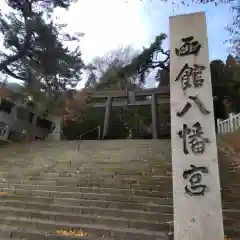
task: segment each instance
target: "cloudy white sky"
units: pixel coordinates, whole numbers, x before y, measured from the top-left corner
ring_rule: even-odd
[[[215,5],[207,5],[209,6],[197,5],[186,7],[181,5],[178,8],[170,3],[165,3],[160,0],[78,0],[78,3],[74,4],[68,12],[59,11],[56,13],[60,18],[62,22],[67,22],[69,31],[80,31],[86,34],[82,41],[81,46],[85,61],[89,61],[95,56],[101,55],[106,52],[117,47],[119,45],[131,44],[138,48],[149,45],[153,40],[155,36],[162,32],[168,33],[168,20],[169,16],[198,11],[205,11],[207,15],[210,45],[212,58],[222,57],[222,51],[227,51],[227,46],[222,43],[227,37],[228,33],[224,30],[224,26],[230,21],[230,8],[226,6],[215,7]],[[221,48],[220,53],[216,48]]]
[[[150,44],[159,33],[163,32],[168,34],[168,22],[169,16],[200,11],[205,11],[207,16],[210,54],[210,59],[225,59],[228,52],[228,47],[224,42],[228,37],[228,32],[224,29],[226,25],[231,22],[230,6],[222,6],[216,7],[214,4],[205,6],[201,5],[193,5],[189,7],[181,5],[179,7],[172,5],[170,0],[168,4],[159,0],[97,0],[80,0],[72,6],[68,12],[58,11],[57,14],[62,22],[67,22],[69,31],[79,31],[85,33],[81,43],[81,48],[85,62],[90,62],[93,57],[102,55],[110,50],[115,49],[120,45],[126,45],[130,44],[137,48],[141,48]],[[166,41],[165,46],[168,47],[168,41]],[[79,86],[83,86],[84,80]]]
[[[169,16],[199,11],[205,11],[207,16],[210,54],[210,59],[225,59],[228,52],[228,46],[222,42],[228,38],[228,32],[223,28],[231,21],[230,6],[225,6],[215,7],[215,5],[196,5],[189,7],[181,5],[178,7],[172,5],[170,0],[166,3],[160,0],[79,0],[76,4],[72,5],[68,12],[60,10],[54,14],[58,17],[60,21],[68,24],[67,31],[74,32],[82,32],[85,34],[80,44],[84,60],[87,64],[96,56],[100,56],[109,51],[115,49],[119,46],[132,44],[135,48],[142,48],[142,46],[147,46],[154,40],[155,36],[162,32],[168,34],[168,20]],[[82,81],[78,87],[84,86],[84,81]],[[0,3],[0,7],[4,9],[4,5]],[[168,48],[168,40],[164,45]]]
[[[68,29],[71,31],[79,31],[84,33],[85,35],[82,40],[81,45],[83,55],[86,62],[89,62],[94,56],[98,56],[103,54],[111,49],[115,49],[119,45],[125,45],[132,44],[138,47],[148,44],[150,41],[151,25],[148,18],[145,17],[144,6],[139,0],[130,0],[128,4],[123,0],[79,0],[78,3],[73,5],[68,12],[59,11],[55,14],[61,16],[61,20],[68,23]]]

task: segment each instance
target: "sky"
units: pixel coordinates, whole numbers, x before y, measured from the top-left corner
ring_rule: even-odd
[[[120,46],[131,45],[136,48],[141,49],[150,45],[154,40],[156,35],[163,33],[168,34],[168,27],[169,16],[202,11],[206,11],[209,46],[210,60],[217,59],[225,60],[229,50],[228,45],[223,42],[229,37],[229,33],[225,30],[225,26],[231,22],[231,18],[230,7],[225,5],[217,7],[214,4],[210,5],[191,5],[191,7],[180,5],[179,7],[172,5],[171,0],[167,3],[160,0],[78,0],[78,3],[72,5],[68,11],[59,10],[55,12],[55,16],[58,17],[58,21],[68,24],[66,30],[70,32],[81,32],[85,34],[80,43],[83,59],[88,64],[94,57],[103,55],[109,51],[116,49]],[[85,81],[81,81],[77,88],[83,87]],[[168,38],[164,43],[164,47],[168,49]],[[4,4],[0,2],[0,7],[4,9]]]
[[[89,62],[95,56],[103,55],[104,53],[121,45],[125,45],[130,44],[138,48],[149,45],[154,40],[155,36],[163,32],[168,34],[168,27],[169,16],[202,11],[206,11],[210,53],[210,59],[225,58],[228,50],[227,45],[222,43],[228,38],[229,33],[224,29],[227,23],[231,23],[231,18],[230,7],[225,5],[217,7],[214,4],[210,5],[194,5],[190,7],[184,6],[174,7],[171,2],[167,3],[157,0],[79,0],[78,3],[73,5],[67,13],[63,13],[63,11],[58,11],[56,15],[61,15],[61,20],[69,24],[68,29],[71,31],[80,31],[86,34],[81,43],[82,51],[86,62]],[[166,48],[168,46],[166,41]]]
[[[216,7],[214,4],[206,5],[191,5],[191,7],[182,5],[178,6],[174,6],[171,2],[167,3],[159,0],[85,0],[79,0],[78,3],[74,4],[68,12],[59,11],[55,14],[61,17],[61,21],[68,23],[68,29],[70,32],[79,31],[85,33],[80,45],[82,50],[83,58],[87,64],[96,56],[100,56],[107,52],[117,48],[120,45],[131,45],[136,48],[148,47],[154,40],[156,36],[162,33],[168,34],[169,28],[169,17],[176,15],[202,11],[206,11],[209,47],[210,60],[217,59],[225,60],[229,50],[228,45],[223,42],[230,37],[225,28],[228,23],[231,23],[231,17],[230,6],[220,6]],[[168,48],[168,38],[164,43],[164,47]],[[78,87],[81,88],[85,81],[82,81]]]

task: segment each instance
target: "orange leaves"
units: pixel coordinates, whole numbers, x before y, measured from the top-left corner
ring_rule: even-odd
[[[0,87],[0,97],[8,97],[10,94],[9,90],[4,87]]]
[[[70,230],[57,230],[56,233],[57,235],[68,236],[81,236],[79,237],[84,236],[88,236],[88,233],[82,230],[76,230],[78,231]]]
[[[85,114],[86,108],[91,99],[91,90],[87,89],[82,89],[84,90],[78,91],[76,92],[71,99],[66,99],[64,105],[63,110],[61,114],[63,121],[74,120],[84,119],[86,117]]]
[[[7,196],[8,194],[8,192],[0,192],[0,196]]]

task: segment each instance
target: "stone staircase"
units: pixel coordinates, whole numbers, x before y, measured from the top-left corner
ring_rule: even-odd
[[[58,239],[107,240],[169,240],[173,239],[172,233],[173,229],[172,223],[173,219],[171,167],[171,149],[169,140],[105,140],[107,141],[49,142],[44,141],[27,144],[16,144],[9,146],[1,146],[0,151],[0,240],[5,239],[39,240],[48,239],[53,240]],[[240,183],[237,172],[232,172],[234,166],[227,163],[225,155],[220,156],[222,183],[224,189],[223,194],[224,222],[226,234],[234,240],[240,239]],[[64,236],[59,230],[64,230],[73,232],[87,233],[87,236]]]

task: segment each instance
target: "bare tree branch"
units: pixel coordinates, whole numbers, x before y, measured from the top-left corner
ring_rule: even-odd
[[[24,81],[28,79],[29,78],[27,78],[17,75],[10,70],[6,65],[3,69],[7,74],[16,79],[23,80]]]

